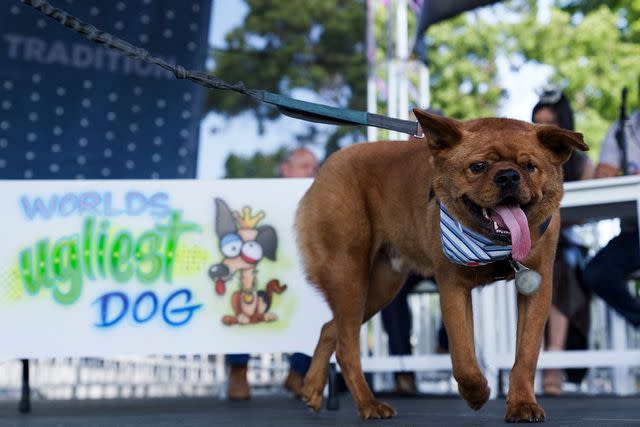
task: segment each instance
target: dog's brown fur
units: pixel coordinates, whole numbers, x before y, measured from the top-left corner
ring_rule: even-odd
[[[391,405],[375,399],[365,381],[360,363],[359,332],[361,325],[391,301],[402,284],[409,269],[435,276],[439,288],[443,318],[449,336],[453,371],[461,395],[473,409],[479,409],[489,397],[489,389],[476,360],[470,290],[476,286],[488,283],[506,271],[495,264],[478,267],[466,267],[449,262],[441,249],[438,201],[442,202],[458,221],[472,229],[479,229],[461,197],[465,195],[481,207],[492,207],[500,202],[500,194],[493,180],[496,172],[509,168],[517,170],[521,176],[517,202],[530,205],[527,212],[533,246],[524,264],[542,274],[542,284],[538,292],[528,297],[518,295],[518,315],[516,361],[511,373],[506,421],[542,421],[545,416],[534,395],[533,380],[544,327],[551,299],[552,268],[559,228],[559,205],[562,195],[562,165],[574,147],[587,150],[581,135],[551,126],[533,125],[516,120],[492,118],[462,122],[414,110],[426,137],[423,141],[357,144],[342,150],[328,159],[300,203],[296,220],[299,245],[308,279],[323,292],[333,313],[333,319],[324,325],[304,384],[303,397],[311,409],[320,410],[329,359],[334,351],[362,418],[388,418],[396,414]],[[487,172],[479,174],[470,172],[469,165],[475,161],[488,161]],[[539,234],[539,226],[551,216],[551,221],[546,232]],[[527,171],[529,161],[537,167]]]

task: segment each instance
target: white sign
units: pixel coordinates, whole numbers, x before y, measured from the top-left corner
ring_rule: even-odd
[[[294,216],[298,201],[311,183],[310,179],[196,181],[192,180],[146,181],[0,181],[1,222],[0,275],[0,358],[27,358],[61,356],[85,356],[296,351],[312,352],[322,324],[330,318],[330,312],[320,293],[307,284],[300,267],[293,229]]]

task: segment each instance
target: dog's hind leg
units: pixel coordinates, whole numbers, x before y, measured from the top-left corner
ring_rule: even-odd
[[[315,350],[310,368],[305,377],[303,391],[303,398],[309,407],[317,411],[321,408],[323,399],[322,395],[327,378],[328,366],[331,355],[335,350],[337,341],[335,321],[333,319],[323,325],[319,340]],[[370,286],[367,296],[362,323],[366,322],[391,301],[398,291],[403,283],[406,275],[405,271],[397,271],[393,270],[387,260],[378,259],[374,264],[371,275]]]
[[[323,325],[319,339],[313,355],[312,361],[309,369],[305,376],[302,392],[302,397],[305,403],[311,408],[316,411],[321,410],[323,399],[323,391],[326,383],[328,372],[328,365],[330,358],[336,347],[335,321],[333,319]]]
[[[340,365],[345,381],[356,403],[360,417],[364,419],[389,418],[395,415],[395,410],[387,404],[376,400],[368,386],[365,380],[360,361],[359,334],[364,312],[364,300],[359,303],[345,299],[339,299],[336,303],[335,317],[337,337],[336,356],[337,360]]]

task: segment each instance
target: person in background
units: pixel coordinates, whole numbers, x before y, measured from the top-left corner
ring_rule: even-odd
[[[303,146],[289,152],[279,166],[279,175],[283,178],[305,178],[314,177],[317,171],[319,163],[314,154]],[[231,400],[246,400],[250,398],[250,387],[247,379],[249,354],[231,354],[226,356],[226,361],[230,368],[227,389],[227,397]],[[290,369],[284,383],[284,387],[293,393],[296,397],[300,397],[304,377],[310,365],[311,357],[301,353],[293,353],[290,358]]]
[[[632,295],[628,288],[627,283],[630,274],[640,269],[640,241],[637,222],[629,221],[621,221],[621,233],[604,246],[586,266],[584,274],[585,285],[619,313],[624,319],[637,328],[640,327],[640,301]],[[616,136],[619,129],[619,121],[609,128],[602,145],[599,162],[595,174],[596,178],[606,178],[619,176],[621,172],[621,153]],[[636,110],[624,124],[624,131],[626,138],[627,170],[630,175],[640,175],[640,110]]]
[[[571,226],[564,226],[561,230],[554,265],[552,304],[546,329],[545,351],[560,351],[568,349],[586,349],[588,344],[589,314],[589,295],[579,279],[586,255],[586,250],[574,234]],[[540,98],[532,112],[532,123],[554,125],[569,130],[574,131],[574,115],[568,99],[559,89],[552,86],[545,86],[539,94]],[[563,166],[564,181],[567,182],[592,178],[594,171],[591,161],[584,153],[574,150],[570,158]],[[544,369],[543,374],[543,392],[548,395],[561,395],[564,374],[562,369]],[[580,382],[585,374],[585,370],[567,370],[568,377],[575,382]]]
[[[318,160],[313,153],[306,148],[300,147],[288,153],[280,164],[280,177],[285,178],[310,178],[315,177],[319,166]]]
[[[408,355],[412,354],[412,346],[410,340],[412,328],[412,314],[408,302],[408,295],[410,291],[423,277],[413,272],[411,272],[396,296],[381,312],[382,324],[388,336],[388,347],[390,355]],[[403,371],[401,372],[394,372],[395,388],[396,393],[409,395],[418,393],[415,381],[415,372]]]

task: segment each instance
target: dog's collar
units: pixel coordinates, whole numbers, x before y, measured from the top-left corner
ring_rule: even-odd
[[[457,264],[468,266],[481,266],[507,259],[511,255],[512,245],[498,245],[493,242],[484,236],[464,226],[451,215],[442,203],[438,202],[440,210],[440,219],[441,243],[443,251],[449,260]],[[550,216],[540,227],[541,236],[546,230],[551,220]]]

